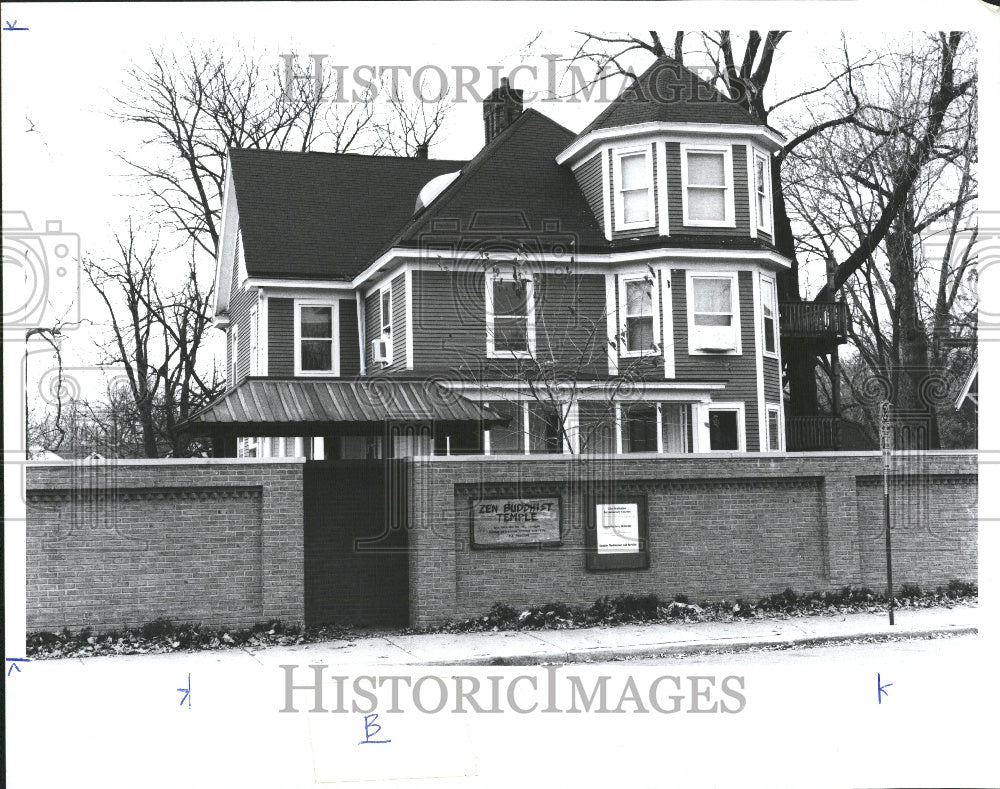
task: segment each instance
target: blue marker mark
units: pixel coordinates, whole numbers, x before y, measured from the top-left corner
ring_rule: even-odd
[[[5,26],[2,30],[9,31],[26,31],[30,28],[22,27],[17,27],[17,20],[12,21],[14,22],[5,21]]]
[[[5,658],[6,661],[12,663],[8,670],[7,674],[8,678],[13,670],[15,670],[19,673],[22,673],[20,669],[17,664],[19,662],[30,662],[30,659],[24,658]]]
[[[378,713],[373,713],[365,716],[365,739],[357,744],[380,744],[392,742],[390,740],[377,740],[371,739],[378,734],[381,730],[382,726],[374,722],[378,719]]]
[[[191,676],[189,672],[188,677],[188,684],[187,688],[178,688],[177,691],[185,694],[180,701],[180,705],[183,705],[185,700],[187,700],[189,709],[191,708]]]
[[[878,690],[878,700],[880,705],[882,702],[882,695],[889,696],[888,692],[885,688],[892,686],[893,683],[888,683],[884,685],[881,682],[880,674],[877,674]]]

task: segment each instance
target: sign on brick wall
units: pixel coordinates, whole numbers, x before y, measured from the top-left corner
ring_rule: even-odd
[[[552,545],[561,544],[560,516],[560,499],[556,497],[522,499],[484,499],[471,501],[473,546],[479,548],[490,548],[535,545],[541,544]]]
[[[644,569],[649,567],[647,503],[645,494],[619,494],[610,496],[596,495],[589,496],[586,536],[586,568],[594,570],[633,569]]]

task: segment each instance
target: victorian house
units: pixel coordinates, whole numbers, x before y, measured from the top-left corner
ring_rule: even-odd
[[[215,322],[227,335],[228,388],[224,396],[191,418],[192,429],[215,436],[217,454],[345,459],[437,454],[769,452],[787,448],[781,365],[782,343],[843,341],[836,305],[809,305],[809,315],[779,310],[775,277],[791,264],[774,246],[771,161],[784,139],[674,60],[659,59],[579,134],[522,105],[521,93],[504,82],[484,102],[485,145],[471,161],[357,155],[233,149],[229,154],[217,272]]]

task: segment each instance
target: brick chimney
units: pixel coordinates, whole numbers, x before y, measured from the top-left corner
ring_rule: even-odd
[[[483,113],[485,129],[485,138],[487,145],[523,113],[523,91],[510,88],[508,79],[502,77],[500,87],[491,92],[483,103]]]

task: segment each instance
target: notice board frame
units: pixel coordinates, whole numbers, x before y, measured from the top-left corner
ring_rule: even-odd
[[[650,565],[648,518],[648,501],[647,494],[643,492],[626,492],[615,489],[610,494],[590,492],[585,498],[587,510],[585,522],[585,569],[595,571],[648,569]],[[598,553],[597,538],[597,504],[637,504],[639,540],[639,550],[634,553],[624,553],[602,554]]]

